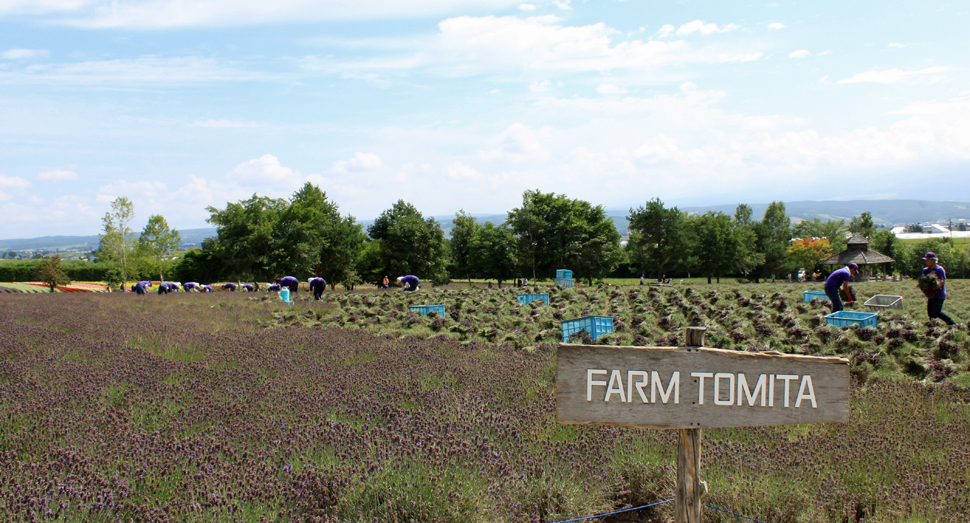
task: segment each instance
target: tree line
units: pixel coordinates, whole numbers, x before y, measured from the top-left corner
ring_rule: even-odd
[[[120,280],[153,277],[208,283],[218,281],[269,281],[287,274],[300,278],[323,277],[332,286],[340,284],[350,287],[410,273],[439,284],[455,280],[487,279],[505,282],[520,278],[547,279],[559,268],[570,268],[578,279],[590,283],[608,276],[656,279],[692,276],[719,282],[721,277],[732,276],[753,281],[784,278],[801,267],[810,273],[820,268],[819,262],[844,249],[849,234],[860,234],[871,239],[870,249],[897,259],[886,272],[916,273],[921,265],[915,251],[934,250],[955,276],[970,272],[968,254],[945,240],[933,240],[908,247],[887,230],[877,230],[868,211],[849,221],[806,220],[793,225],[782,202],[772,202],[759,221],[747,204],[739,204],[732,216],[718,211],[690,215],[655,198],[629,210],[629,241],[621,247],[620,234],[602,206],[552,193],[524,191],[520,205],[508,212],[503,223],[481,223],[463,210],[456,213],[449,239],[436,219],[424,216],[411,204],[400,199],[366,228],[352,216],[340,214],[338,205],[309,182],[288,198],[253,197],[218,208],[206,208],[218,234],[205,240],[200,248],[192,249],[173,260],[179,241],[178,231],[171,229],[162,216],[153,215],[139,236],[130,229],[134,208],[125,197],[115,200],[105,218],[99,251],[117,267],[111,277]]]

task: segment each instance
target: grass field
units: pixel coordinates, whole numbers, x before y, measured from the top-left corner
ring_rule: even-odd
[[[149,295],[115,294],[3,294],[0,303],[0,521],[364,521],[549,522],[672,498],[677,432],[556,425],[554,417],[556,314],[611,313],[623,327],[598,343],[678,344],[687,325],[707,325],[709,344],[737,350],[843,355],[850,358],[854,380],[850,423],[704,430],[702,475],[712,490],[703,502],[772,523],[803,522],[963,521],[970,498],[970,400],[967,283],[952,281],[946,310],[963,324],[949,329],[928,321],[913,284],[856,284],[860,294],[902,294],[905,309],[883,315],[879,329],[841,330],[814,323],[825,312],[821,304],[800,302],[805,286],[778,284],[552,290],[550,307],[517,304],[514,290],[457,289],[423,293],[335,292],[316,303],[300,292],[293,307],[283,307],[275,297],[242,293]],[[668,504],[603,521],[665,521],[672,517]],[[449,314],[431,318],[406,312],[411,303],[445,303]],[[706,509],[705,522],[735,522],[737,517]]]

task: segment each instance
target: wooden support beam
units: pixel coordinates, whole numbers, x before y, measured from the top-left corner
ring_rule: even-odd
[[[701,459],[701,429],[679,429],[677,473],[677,483],[675,489],[675,523],[701,523],[702,511],[701,496],[707,492],[707,486],[705,482],[700,481]],[[706,328],[702,327],[688,327],[686,335],[686,347],[703,347]]]

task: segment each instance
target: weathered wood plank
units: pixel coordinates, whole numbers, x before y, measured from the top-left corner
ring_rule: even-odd
[[[656,429],[750,426],[848,421],[849,369],[847,359],[832,357],[815,357],[769,353],[749,353],[697,347],[626,347],[561,344],[558,351],[557,390],[557,421],[568,424],[604,424]]]
[[[703,484],[700,480],[701,460],[701,429],[679,429],[679,436],[677,474],[677,481],[675,491],[675,523],[701,523],[702,511],[701,497],[705,492]]]

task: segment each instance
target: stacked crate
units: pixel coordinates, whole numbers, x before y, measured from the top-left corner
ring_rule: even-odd
[[[574,286],[574,282],[572,272],[571,270],[558,269],[556,272],[555,284],[560,286],[569,288]]]

